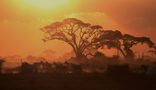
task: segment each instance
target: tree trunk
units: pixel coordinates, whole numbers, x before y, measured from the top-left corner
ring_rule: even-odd
[[[134,51],[129,48],[124,48],[124,49],[126,53],[126,57],[124,57],[128,60],[133,60],[135,56],[134,52],[132,52]]]
[[[118,48],[121,53],[125,58],[126,56],[126,55],[122,49],[120,48]]]
[[[76,58],[80,59],[86,57],[82,54],[84,53],[79,50],[76,50],[75,55],[76,53]]]

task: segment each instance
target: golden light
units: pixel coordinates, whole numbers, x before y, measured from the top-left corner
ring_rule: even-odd
[[[59,7],[66,4],[68,1],[69,0],[25,0],[22,2],[32,7],[40,9],[44,9],[45,10]]]
[[[57,10],[65,7],[66,9],[67,4],[68,6],[71,0],[12,0],[12,1],[16,7],[17,5],[18,7],[23,9],[27,9],[31,11],[35,11],[33,10],[38,11],[45,12],[46,11]]]

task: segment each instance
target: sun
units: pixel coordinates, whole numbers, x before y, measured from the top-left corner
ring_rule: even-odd
[[[68,6],[70,2],[70,0],[12,0],[12,3],[15,3],[13,4],[20,7],[20,8],[32,10],[35,11],[33,10],[38,11],[43,11],[41,12],[46,11],[57,10],[64,7]]]
[[[57,13],[63,13],[67,12],[67,13],[75,11],[73,10],[78,10],[78,7],[76,7],[80,4],[80,0],[5,0],[9,3],[8,4],[11,9],[11,11],[16,11],[18,13],[27,13],[25,14],[30,13],[41,14],[45,15]]]
[[[47,10],[50,9],[57,8],[68,3],[69,0],[25,0],[22,2],[30,6],[31,7],[41,9]]]

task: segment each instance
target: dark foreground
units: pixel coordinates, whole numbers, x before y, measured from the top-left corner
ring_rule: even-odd
[[[156,90],[156,76],[152,76],[133,74],[108,74],[104,73],[106,74],[30,74],[6,75],[0,75],[0,90]]]

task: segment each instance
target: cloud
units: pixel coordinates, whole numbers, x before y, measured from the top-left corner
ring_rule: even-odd
[[[117,27],[117,25],[109,18],[102,12],[82,12],[80,13],[74,13],[66,15],[65,14],[65,18],[77,18],[84,21],[92,24],[96,24],[100,25],[104,27],[104,29],[111,29]]]
[[[152,37],[154,40],[156,31],[155,32],[156,26],[156,10],[155,3],[156,5],[156,0],[95,0],[97,1],[90,0],[90,3],[89,0],[86,0],[83,5],[81,11],[97,11],[104,12],[105,16],[107,16],[109,18],[118,25],[121,31],[125,31],[125,30],[134,34],[141,36],[143,36],[143,35]]]
[[[152,39],[156,41],[155,36],[156,30],[155,32],[156,26],[156,6],[155,8],[156,1],[154,0],[110,0],[106,3],[104,4],[108,4],[111,6],[106,6],[105,9],[103,9],[104,12],[117,23],[122,26],[123,29],[126,29],[140,36],[148,36],[152,38]],[[112,3],[113,2],[115,3]]]
[[[142,30],[142,29],[146,30],[150,28],[156,28],[156,17],[155,19],[156,15],[156,9],[155,5],[156,1],[154,0],[125,0],[127,1],[123,0],[110,0],[105,3],[106,4],[110,4],[110,6],[106,6],[107,9],[104,9],[105,12],[117,22],[121,24],[125,27],[132,29]],[[116,3],[111,3],[114,2]]]

